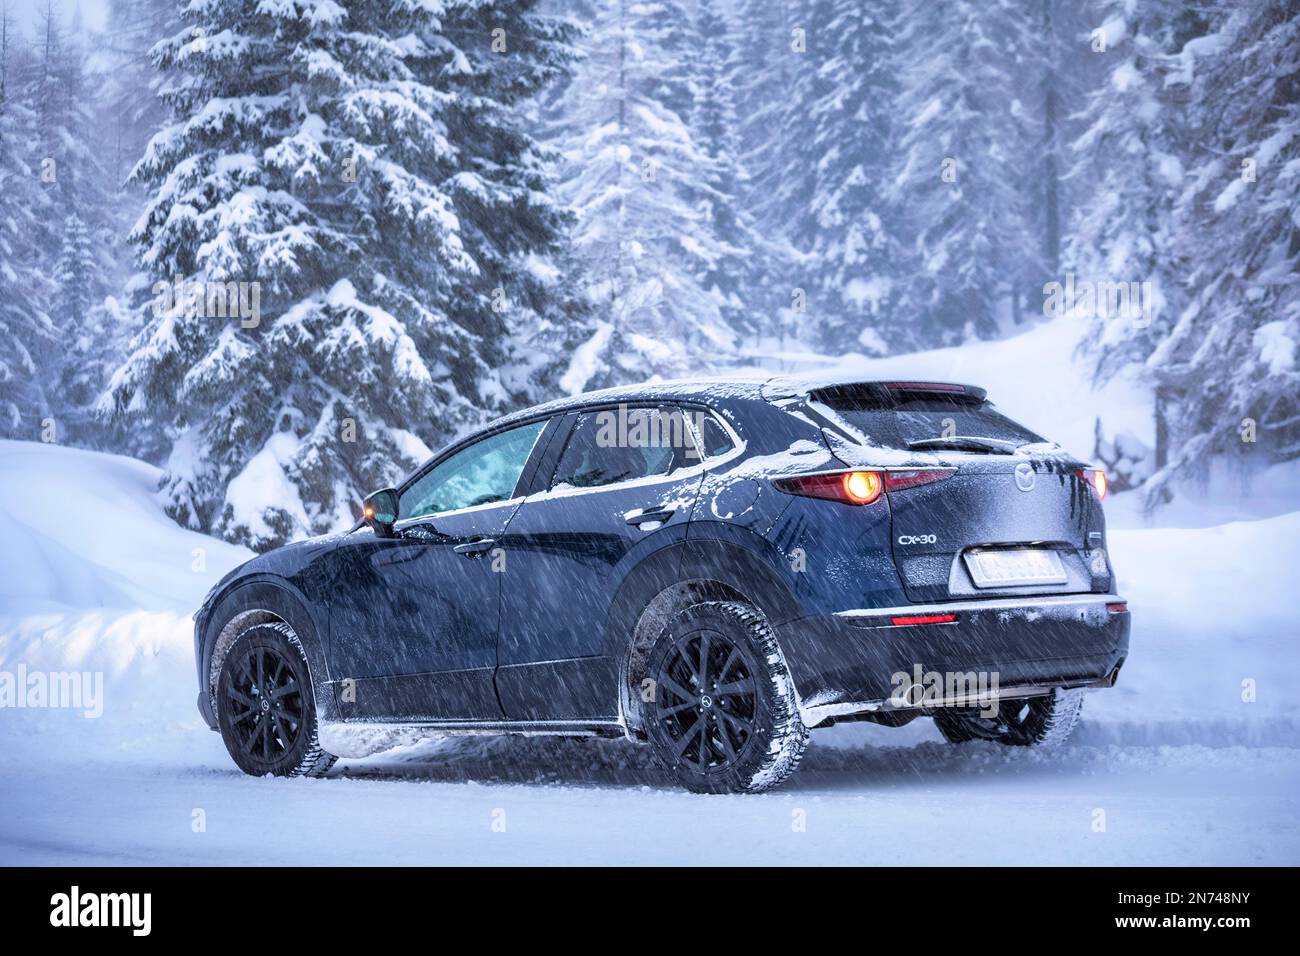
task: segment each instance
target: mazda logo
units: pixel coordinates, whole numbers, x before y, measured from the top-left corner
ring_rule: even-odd
[[[1015,481],[1018,488],[1023,492],[1027,492],[1032,490],[1035,484],[1036,477],[1032,466],[1028,463],[1019,463],[1015,469]]]

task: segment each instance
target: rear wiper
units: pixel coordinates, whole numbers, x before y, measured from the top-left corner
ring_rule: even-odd
[[[997,439],[971,436],[953,436],[944,438],[933,438],[910,441],[906,444],[910,450],[943,449],[969,450],[1000,454],[1014,454],[1017,446],[1014,442]]]

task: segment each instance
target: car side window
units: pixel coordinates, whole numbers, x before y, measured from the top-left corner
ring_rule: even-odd
[[[687,423],[679,411],[669,408],[621,406],[579,414],[549,484],[552,489],[565,486],[587,488],[667,474],[678,464],[698,457]]]
[[[510,499],[536,442],[546,424],[544,420],[489,436],[452,455],[419,478],[400,495],[398,519],[420,517]]]
[[[735,446],[730,435],[712,413],[702,413],[700,417],[704,457],[711,458],[721,456],[731,451]]]

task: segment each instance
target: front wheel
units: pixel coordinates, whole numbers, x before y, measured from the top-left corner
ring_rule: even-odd
[[[1051,747],[1064,742],[1073,731],[1079,718],[1083,699],[1083,690],[1057,688],[1046,696],[1000,701],[995,715],[987,716],[975,709],[940,710],[934,714],[935,725],[949,742],[958,743],[979,739],[990,740],[1010,746],[1030,746]]]
[[[318,742],[316,707],[305,654],[292,628],[280,621],[253,625],[239,636],[224,659],[217,684],[216,705],[219,729],[227,749],[237,766],[250,775],[317,776],[324,774],[337,758],[321,749]]]
[[[765,620],[752,608],[739,602],[707,602],[687,608],[668,624],[648,655],[646,672],[653,684],[653,699],[646,703],[645,724],[649,741],[658,759],[689,789],[705,793],[758,792],[778,785],[795,769],[809,735],[800,718],[793,683],[778,645]]]

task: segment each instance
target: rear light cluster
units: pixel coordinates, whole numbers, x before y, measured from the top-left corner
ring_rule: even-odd
[[[1100,469],[1079,469],[1075,473],[1090,486],[1096,494],[1099,501],[1104,499],[1107,493],[1108,485],[1106,473]]]
[[[776,488],[790,494],[829,499],[852,505],[867,505],[879,499],[882,493],[887,494],[938,481],[953,476],[955,468],[878,471],[859,470],[774,479]]]

